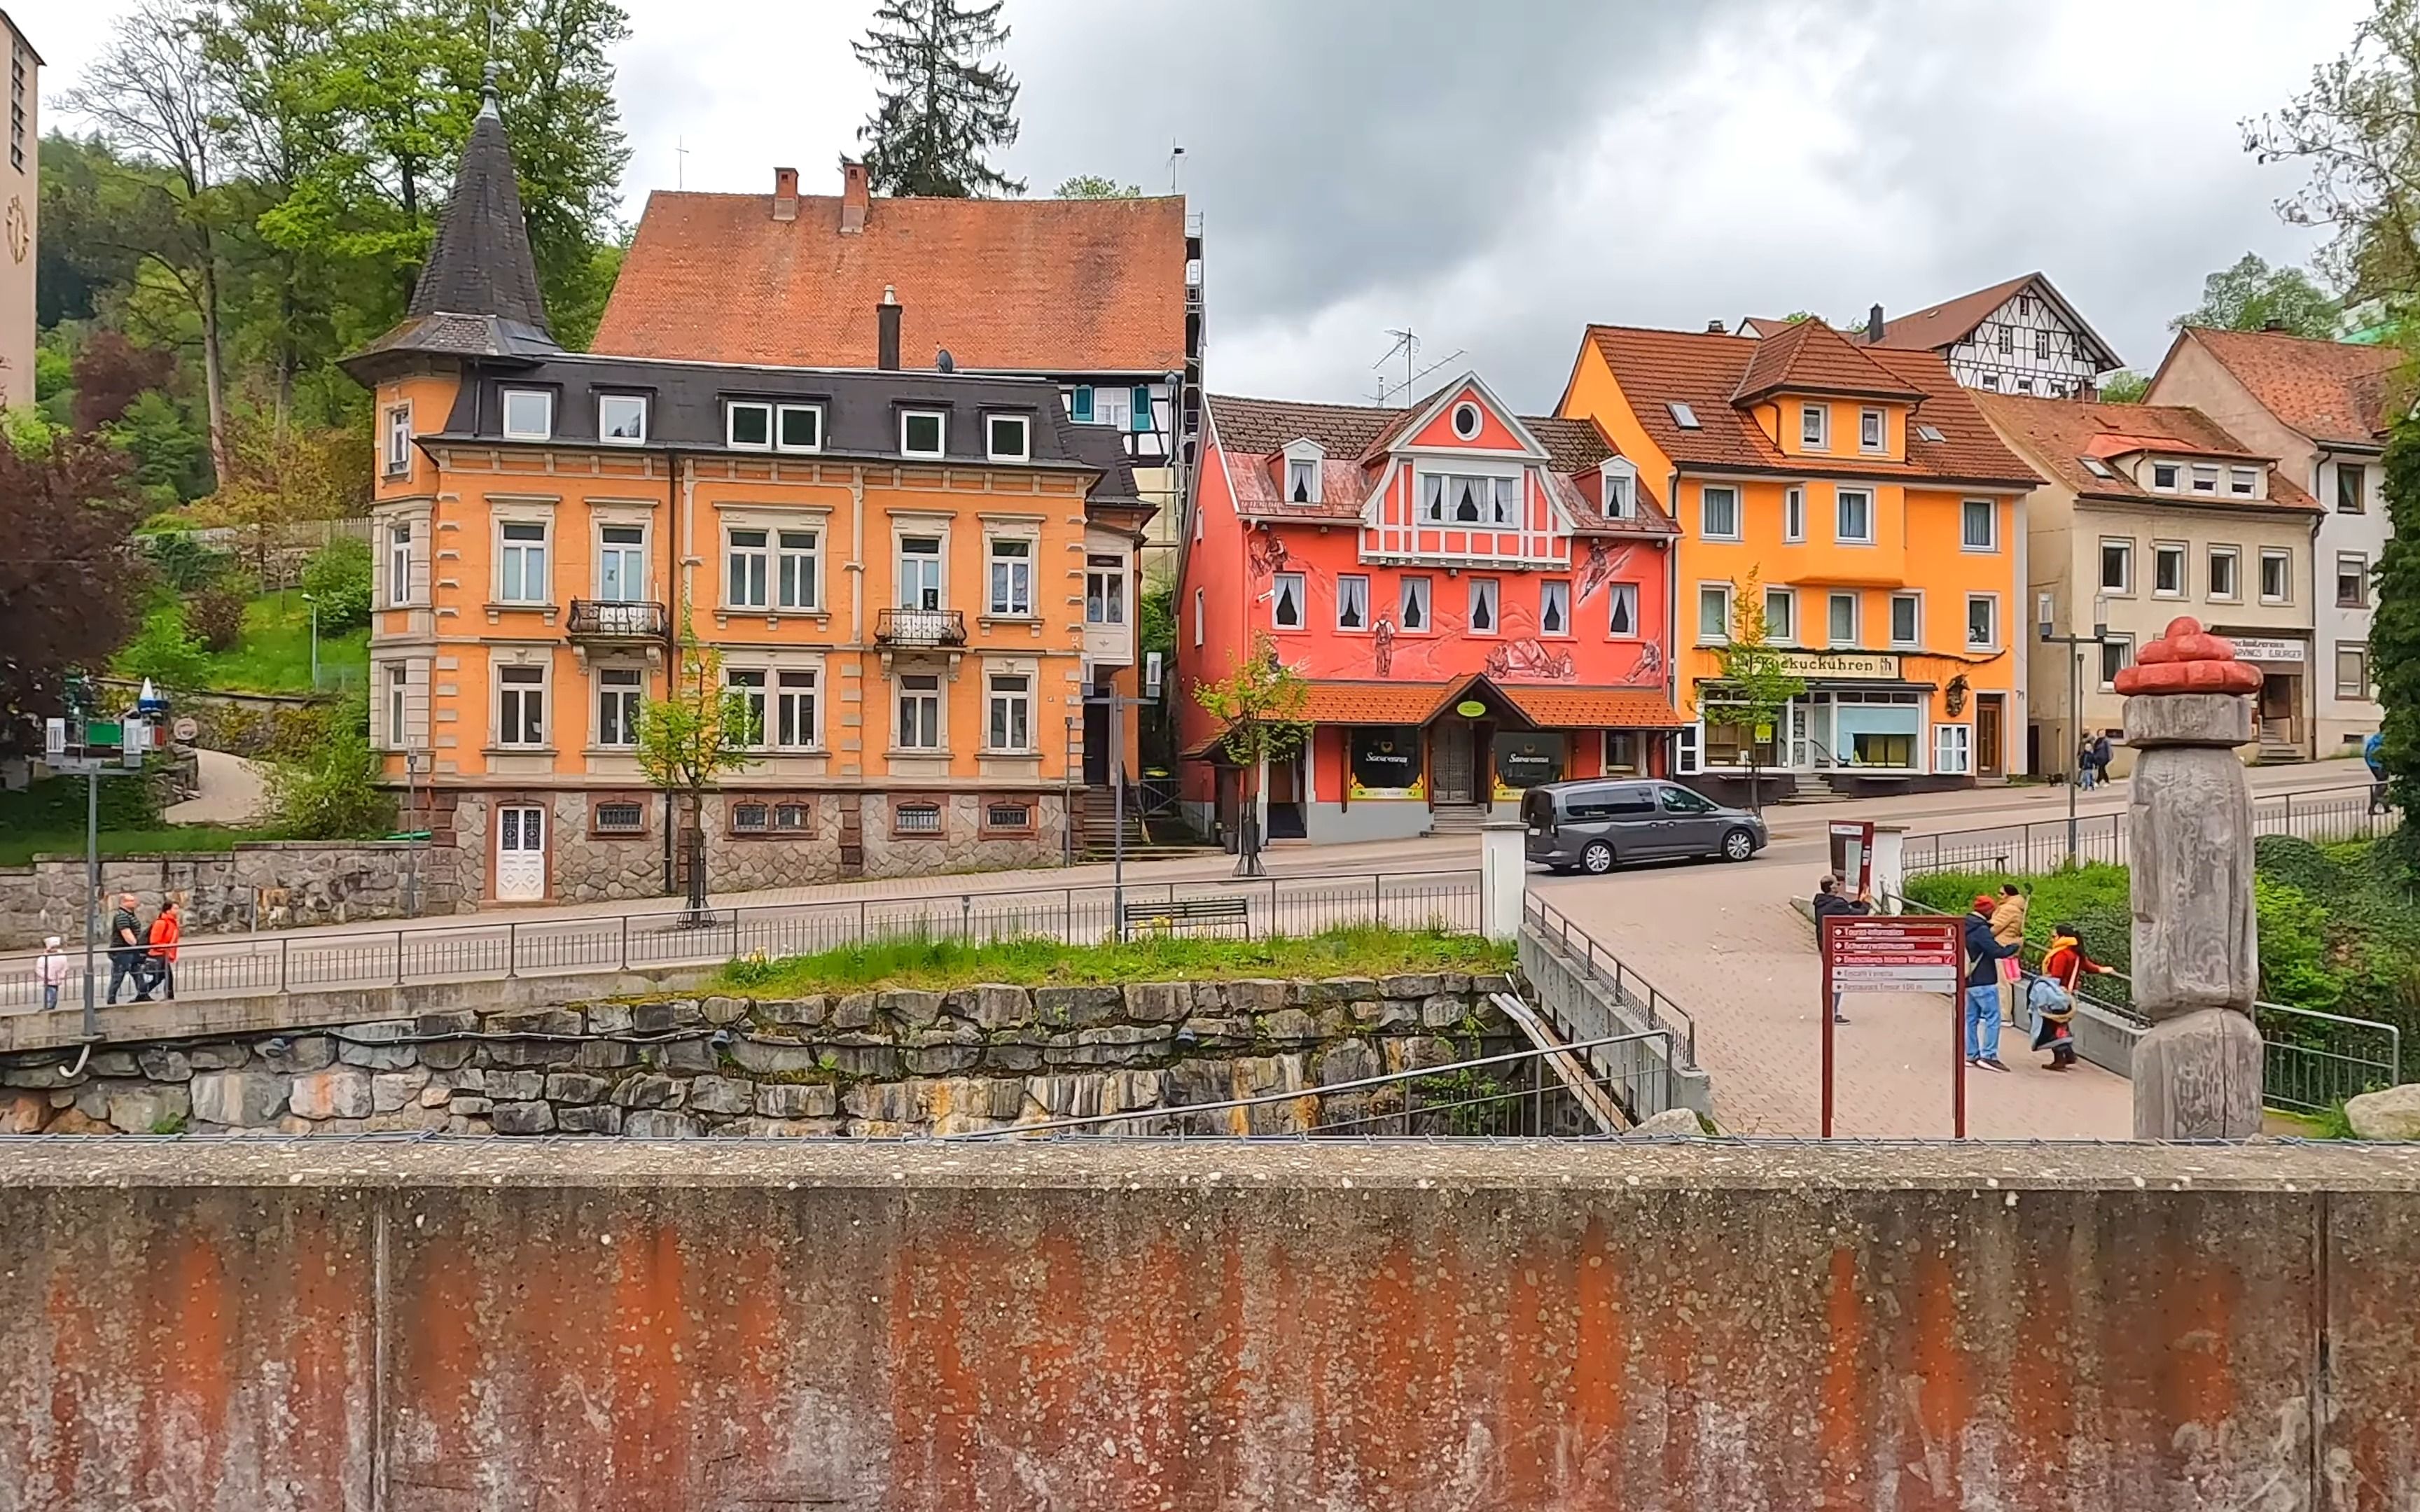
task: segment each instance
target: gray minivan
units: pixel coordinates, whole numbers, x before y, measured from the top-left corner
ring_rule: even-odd
[[[1680,784],[1656,779],[1596,779],[1559,780],[1527,790],[1520,811],[1528,827],[1526,858],[1559,873],[1576,870],[1602,875],[1620,862],[1655,858],[1714,856],[1744,862],[1769,844],[1769,834],[1761,818],[1748,811],[1724,807]]]

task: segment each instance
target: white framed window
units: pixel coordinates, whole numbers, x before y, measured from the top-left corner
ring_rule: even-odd
[[[2338,641],[2335,653],[2335,691],[2337,698],[2366,700],[2375,696],[2370,684],[2366,644],[2359,641]]]
[[[497,669],[498,708],[497,742],[500,747],[518,748],[542,747],[546,742],[545,692],[547,670],[544,666],[504,665]]]
[[[1094,423],[1123,430],[1130,429],[1133,417],[1132,390],[1125,386],[1102,385],[1094,387],[1093,415]]]
[[[1828,407],[1821,405],[1802,405],[1800,414],[1802,445],[1806,450],[1821,451],[1828,449]]]
[[[1672,750],[1672,769],[1675,775],[1696,775],[1700,774],[1703,733],[1702,720],[1679,729],[1674,733]]]
[[[1320,470],[1318,462],[1311,458],[1295,457],[1288,459],[1286,466],[1287,476],[1285,497],[1289,502],[1320,502]]]
[[[2207,596],[2213,601],[2229,602],[2237,600],[2242,593],[2239,576],[2240,559],[2238,548],[2214,547],[2209,550],[2207,564]]]
[[[1916,646],[1921,644],[1921,594],[1915,593],[1896,593],[1891,595],[1889,605],[1889,633],[1893,646]]]
[[[1971,725],[1944,723],[1934,725],[1934,773],[1944,775],[1965,775],[1971,771]]]
[[[1125,624],[1126,563],[1120,556],[1104,554],[1087,556],[1085,615],[1087,624],[1117,625]]]
[[[783,609],[814,610],[819,605],[819,532],[813,530],[783,530],[776,532],[776,605]]]
[[[1542,636],[1561,637],[1571,634],[1570,610],[1570,583],[1567,579],[1546,579],[1540,581],[1539,632]]]
[[[1741,539],[1741,518],[1739,492],[1735,486],[1705,485],[1700,487],[1701,518],[1700,532],[1703,539],[1736,540]]]
[[[1306,625],[1305,577],[1298,573],[1276,573],[1273,578],[1270,602],[1273,626],[1280,630],[1302,630]]]
[[[914,457],[939,457],[944,455],[946,443],[946,416],[941,410],[903,410],[900,416],[900,449],[903,455]]]
[[[895,733],[898,749],[925,751],[940,749],[940,708],[939,679],[937,674],[908,674],[898,677],[898,720]]]
[[[2021,294],[2018,298],[2018,309],[2021,316],[2029,316],[2034,313],[2035,301],[2034,296],[2030,294]]]
[[[408,669],[403,663],[389,663],[386,669],[386,704],[385,747],[389,749],[405,749],[409,748],[408,700]]]
[[[1621,458],[1609,458],[1603,467],[1601,490],[1603,513],[1609,518],[1631,518],[1636,513],[1636,481],[1632,464]]]
[[[2177,463],[2155,461],[2152,465],[2152,488],[2162,491],[2175,491],[2179,488],[2181,469]]]
[[[1998,392],[2000,388],[1999,375],[1992,373],[1982,374],[1981,386],[1986,392]]]
[[[2338,513],[2358,514],[2366,512],[2366,468],[2360,464],[2337,463],[2335,467],[2336,500],[2335,508]]]
[[[1495,636],[1500,631],[1499,606],[1500,579],[1474,578],[1468,580],[1468,629],[1471,634],[1479,636]]]
[[[777,445],[779,450],[789,452],[814,452],[821,451],[824,432],[822,406],[810,404],[784,404],[777,408]]]
[[[2133,638],[2129,635],[2110,635],[2100,644],[2098,659],[2099,687],[2103,691],[2114,690],[2118,674],[2133,662]]]
[[[899,608],[938,611],[942,606],[944,594],[942,541],[937,536],[902,536],[898,546]]]
[[[996,461],[1005,460],[1021,461],[1030,459],[1030,421],[1024,415],[986,415],[985,423],[987,458]]]
[[[388,600],[391,606],[402,606],[411,602],[413,567],[412,531],[409,520],[397,520],[389,524],[387,563]]]
[[[2100,543],[2100,587],[2102,592],[2126,596],[2133,592],[2132,573],[2133,544],[2131,539],[2102,538]]]
[[[2009,327],[2002,327],[1997,332],[1997,348],[2000,353],[2006,355],[2012,355],[2014,350],[2013,329]]]
[[[1869,408],[1860,411],[1860,447],[1864,452],[1880,454],[1886,450],[1886,424],[1885,410]]]
[[[2339,553],[2336,558],[2336,604],[2338,608],[2365,609],[2369,607],[2369,590],[2367,558],[2362,553]]]
[[[1874,539],[1874,525],[1872,497],[1866,489],[1836,489],[1836,540],[1847,544],[1871,544]]]
[[[1025,752],[1032,749],[1032,676],[1020,673],[992,673],[988,678],[987,720],[987,749],[1003,752]]]
[[[2047,361],[2052,357],[2052,333],[2046,330],[2038,330],[2035,333],[2035,355],[2037,360]]]
[[[1639,635],[1638,608],[1638,591],[1636,583],[1617,582],[1606,585],[1608,610],[1608,636],[1614,639],[1635,639]]]
[[[1997,510],[1994,501],[1988,499],[1970,499],[1962,501],[1962,548],[1968,551],[1986,552],[1997,550]]]
[[[1854,646],[1859,640],[1860,595],[1853,592],[1836,592],[1827,594],[1827,645],[1834,647]]]
[[[999,537],[989,541],[989,613],[995,616],[1030,617],[1032,613],[1032,577],[1034,543],[1029,539]]]
[[[1806,538],[1805,489],[1794,486],[1784,489],[1784,507],[1783,533],[1785,542],[1803,542]]]
[[[391,477],[409,473],[411,466],[412,433],[411,405],[404,404],[388,407],[384,412],[384,471]]]
[[[1796,638],[1795,592],[1788,588],[1767,587],[1764,592],[1765,630],[1768,640],[1783,644],[1793,643]]]
[[[777,672],[775,694],[775,742],[781,748],[812,749],[820,745],[816,719],[818,673],[812,670],[788,669]]]
[[[505,389],[503,393],[503,431],[505,438],[515,440],[551,440],[554,395],[551,390]]]
[[[1728,644],[1730,630],[1732,586],[1727,583],[1701,583],[1699,588],[1697,639],[1699,644],[1718,645]]]
[[[769,730],[768,717],[768,673],[761,668],[726,668],[724,671],[724,685],[728,700],[735,703],[745,727],[744,745],[761,748],[768,744]]]
[[[1466,403],[1455,406],[1451,415],[1451,423],[1454,433],[1457,437],[1466,440],[1474,439],[1480,434],[1481,420],[1480,409],[1475,404]]]
[[[598,413],[597,420],[599,440],[609,444],[643,445],[647,438],[648,401],[644,395],[610,394],[597,395]]]
[[[1424,577],[1406,577],[1402,579],[1399,601],[1399,628],[1405,633],[1427,633],[1433,626],[1431,579]]]
[[[2282,604],[2291,602],[2292,556],[2289,548],[2263,548],[2260,557],[2260,596],[2263,603]]]
[[[630,603],[644,600],[646,586],[646,568],[644,526],[609,524],[599,526],[595,596],[603,602]]]
[[[644,691],[644,673],[636,668],[603,667],[596,672],[597,717],[595,743],[603,748],[628,748],[636,745],[641,707]]]
[[[773,443],[773,405],[759,401],[733,401],[726,404],[726,442],[733,449],[769,450]]]
[[[769,593],[771,559],[770,532],[765,529],[726,529],[725,606],[739,609],[769,609]]]
[[[1369,577],[1362,575],[1341,575],[1337,580],[1337,629],[1350,633],[1368,631],[1372,628],[1370,617]]]
[[[1966,599],[1966,644],[1971,649],[1993,649],[2000,645],[1998,621],[1999,596],[1993,594],[1969,594]]]
[[[540,521],[507,521],[500,524],[499,601],[505,603],[543,603],[551,601],[548,566],[548,525]]]
[[[2215,494],[2219,490],[2220,471],[2217,467],[2209,465],[2195,465],[2192,471],[2192,491],[2206,494]]]
[[[2153,542],[2154,571],[2153,597],[2180,597],[2185,595],[2186,558],[2187,548],[2183,543]]]
[[[1425,472],[1420,475],[1421,501],[1420,517],[1424,522],[1472,525],[1505,525],[1518,523],[1517,493],[1518,480],[1507,477]]]
[[[2259,475],[2257,469],[2238,467],[2229,471],[2229,492],[2239,497],[2253,497],[2257,494]]]

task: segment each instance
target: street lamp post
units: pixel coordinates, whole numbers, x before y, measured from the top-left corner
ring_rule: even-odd
[[[2106,595],[2095,594],[2093,634],[2086,636],[2056,633],[2054,594],[2043,593],[2037,598],[2040,638],[2043,643],[2069,647],[2071,755],[2081,751],[2081,688],[2084,672],[2084,646],[2105,646],[2110,640],[2106,620]],[[2077,799],[2081,772],[2081,757],[2068,780],[2067,817],[2067,862],[2071,868],[2079,862]]]
[[[318,692],[319,686],[319,665],[317,625],[318,605],[316,596],[312,593],[304,592],[300,595],[309,608],[309,651],[310,683],[313,693]]]

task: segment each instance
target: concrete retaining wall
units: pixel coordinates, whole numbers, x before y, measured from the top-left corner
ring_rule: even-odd
[[[778,1508],[1579,1509],[1747,1512],[2407,1507],[2420,1495],[2420,1368],[2405,1291],[2420,1258],[2420,1155],[2409,1149],[1738,1146],[884,1146],[50,1142],[0,1147],[0,1500],[10,1508]]]

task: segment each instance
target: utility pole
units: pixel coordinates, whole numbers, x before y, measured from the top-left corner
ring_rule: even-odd
[[[139,775],[151,742],[150,725],[139,716],[113,721],[97,718],[89,712],[90,686],[78,674],[70,680],[69,716],[45,721],[45,764],[61,775],[82,775],[87,779],[87,893],[85,925],[85,961],[82,1033],[85,1041],[98,1041],[97,957],[101,933],[101,875],[98,841],[98,797],[100,779],[104,775]]]
[[[2055,633],[2054,595],[2046,592],[2038,596],[2039,637],[2043,643],[2063,645],[2069,648],[2071,721],[2070,728],[2071,758],[2076,760],[2076,770],[2071,771],[2067,786],[2067,855],[2070,867],[2077,865],[2079,856],[2077,797],[2081,775],[2081,690],[2084,672],[2084,647],[2107,645],[2106,595],[2095,594],[2093,634],[2086,636]]]

